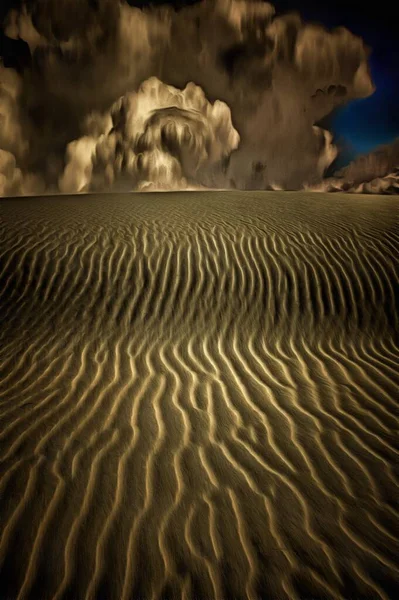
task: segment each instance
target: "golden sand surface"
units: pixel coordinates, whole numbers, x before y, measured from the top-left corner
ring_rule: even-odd
[[[98,195],[10,199],[0,200],[0,600],[311,600],[387,599],[399,597],[398,462],[399,334],[398,298],[399,200],[391,197],[257,192],[186,193]]]

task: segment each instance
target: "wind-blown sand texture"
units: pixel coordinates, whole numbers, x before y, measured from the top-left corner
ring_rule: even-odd
[[[237,192],[119,195],[17,199],[1,200],[0,314],[1,318],[0,359],[0,600],[101,600],[384,599],[398,597],[398,484],[398,279],[399,201],[391,197],[290,193]]]

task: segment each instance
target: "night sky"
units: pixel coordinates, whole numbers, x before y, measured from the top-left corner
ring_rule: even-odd
[[[367,152],[381,144],[390,142],[399,135],[399,41],[397,8],[384,2],[370,4],[365,1],[324,0],[319,2],[308,0],[274,0],[273,4],[278,12],[297,10],[306,21],[316,21],[328,27],[345,26],[355,34],[361,36],[366,44],[373,50],[370,59],[372,76],[377,89],[371,97],[352,102],[333,115],[329,122],[329,128],[333,130],[337,141],[343,143],[344,150],[341,154],[341,162],[346,162],[358,154]],[[0,41],[0,53],[3,57],[6,65],[17,67],[25,62],[29,53],[27,45],[5,39],[2,34]],[[129,0],[129,4],[136,6],[171,4],[177,7],[193,4],[197,0],[174,0],[167,2],[163,0]],[[0,10],[0,19],[6,14],[10,6],[19,6],[18,0],[2,0]]]

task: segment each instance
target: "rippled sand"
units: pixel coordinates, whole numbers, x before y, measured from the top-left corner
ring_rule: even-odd
[[[397,597],[398,509],[398,282],[399,200],[392,198],[294,193],[185,193],[16,199],[0,201],[0,457],[0,600],[100,600],[385,599]]]

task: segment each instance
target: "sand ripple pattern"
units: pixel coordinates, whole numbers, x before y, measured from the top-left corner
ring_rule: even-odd
[[[0,598],[11,600],[205,600],[386,599],[398,597],[398,454],[398,278],[399,202],[393,198],[279,193],[187,193],[14,199],[0,203]]]

